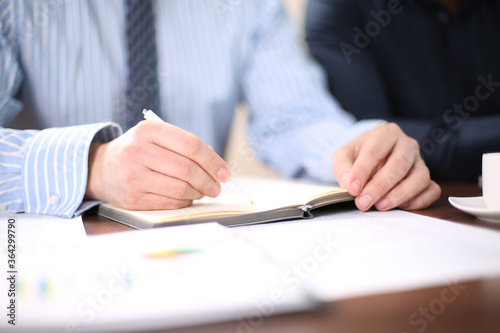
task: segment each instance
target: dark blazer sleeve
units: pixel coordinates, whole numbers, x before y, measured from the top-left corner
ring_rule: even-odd
[[[500,151],[500,115],[461,119],[460,126],[452,126],[443,120],[442,115],[427,120],[397,117],[391,114],[390,96],[384,83],[384,77],[377,65],[376,60],[369,46],[361,48],[354,43],[356,32],[353,28],[365,26],[360,0],[309,0],[306,17],[306,38],[311,54],[324,68],[328,75],[330,90],[346,110],[352,113],[359,119],[383,119],[397,123],[405,133],[420,142],[422,155],[435,179],[471,180],[476,179],[481,172],[481,156],[483,152]]]
[[[388,100],[383,85],[382,79],[372,56],[369,48],[361,49],[359,53],[352,53],[353,41],[356,34],[353,28],[357,26],[362,27],[362,17],[357,0],[309,0],[306,16],[306,38],[311,54],[325,69],[328,75],[330,90],[346,110],[351,112],[360,119],[375,118],[385,118],[389,116]]]

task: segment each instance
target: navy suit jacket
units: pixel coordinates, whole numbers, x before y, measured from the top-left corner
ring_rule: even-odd
[[[330,90],[347,111],[351,112],[360,119],[379,118],[398,123],[405,133],[419,141],[422,155],[431,170],[431,176],[436,179],[475,180],[481,172],[481,155],[486,152],[500,151],[500,0],[462,0],[458,12],[452,13],[433,0],[309,0],[306,19],[306,37],[311,53],[324,67],[329,77]]]

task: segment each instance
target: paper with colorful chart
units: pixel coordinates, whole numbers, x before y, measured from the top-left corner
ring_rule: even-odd
[[[82,219],[73,220],[53,218],[47,225],[47,229],[59,226],[64,222],[73,225],[73,233],[65,226],[67,237],[53,238],[49,243],[42,240],[29,242],[27,237],[20,238],[18,252],[19,264],[17,288],[16,329],[41,332],[107,331],[129,331],[201,324],[221,320],[239,320],[239,325],[244,326],[278,313],[308,309],[318,304],[301,290],[285,283],[281,276],[283,269],[263,252],[243,239],[234,236],[231,231],[215,223],[141,231],[130,231],[108,235],[84,237],[77,231]],[[2,280],[0,300],[7,294]],[[36,223],[37,218],[27,222],[25,216],[17,222]],[[14,328],[2,320],[0,328]]]

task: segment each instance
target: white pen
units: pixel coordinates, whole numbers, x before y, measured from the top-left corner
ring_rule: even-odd
[[[251,204],[254,205],[254,203],[248,195],[231,179],[228,180],[228,181],[220,183],[224,186],[243,199],[247,201]],[[143,109],[142,113],[143,113],[145,119],[148,120],[163,122],[163,120],[151,110],[149,110]]]

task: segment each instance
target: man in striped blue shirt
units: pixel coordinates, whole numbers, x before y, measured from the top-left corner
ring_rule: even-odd
[[[183,208],[202,196],[216,196],[220,191],[219,183],[230,178],[230,168],[218,155],[223,151],[236,104],[246,102],[250,111],[248,138],[261,159],[286,177],[302,177],[328,182],[337,180],[355,196],[358,208],[365,210],[373,206],[380,210],[395,208],[417,209],[426,207],[440,196],[439,186],[430,180],[428,170],[420,156],[418,145],[395,125],[373,120],[357,122],[353,116],[343,111],[327,92],[322,71],[295,45],[293,26],[277,0],[267,1],[188,0],[152,1],[156,20],[145,24],[154,24],[156,36],[160,106],[154,111],[169,123],[143,121],[128,130],[124,107],[128,75],[124,1],[0,0],[0,125],[4,126],[0,131],[0,205],[4,210],[71,217],[102,200],[127,208],[140,209]]]

